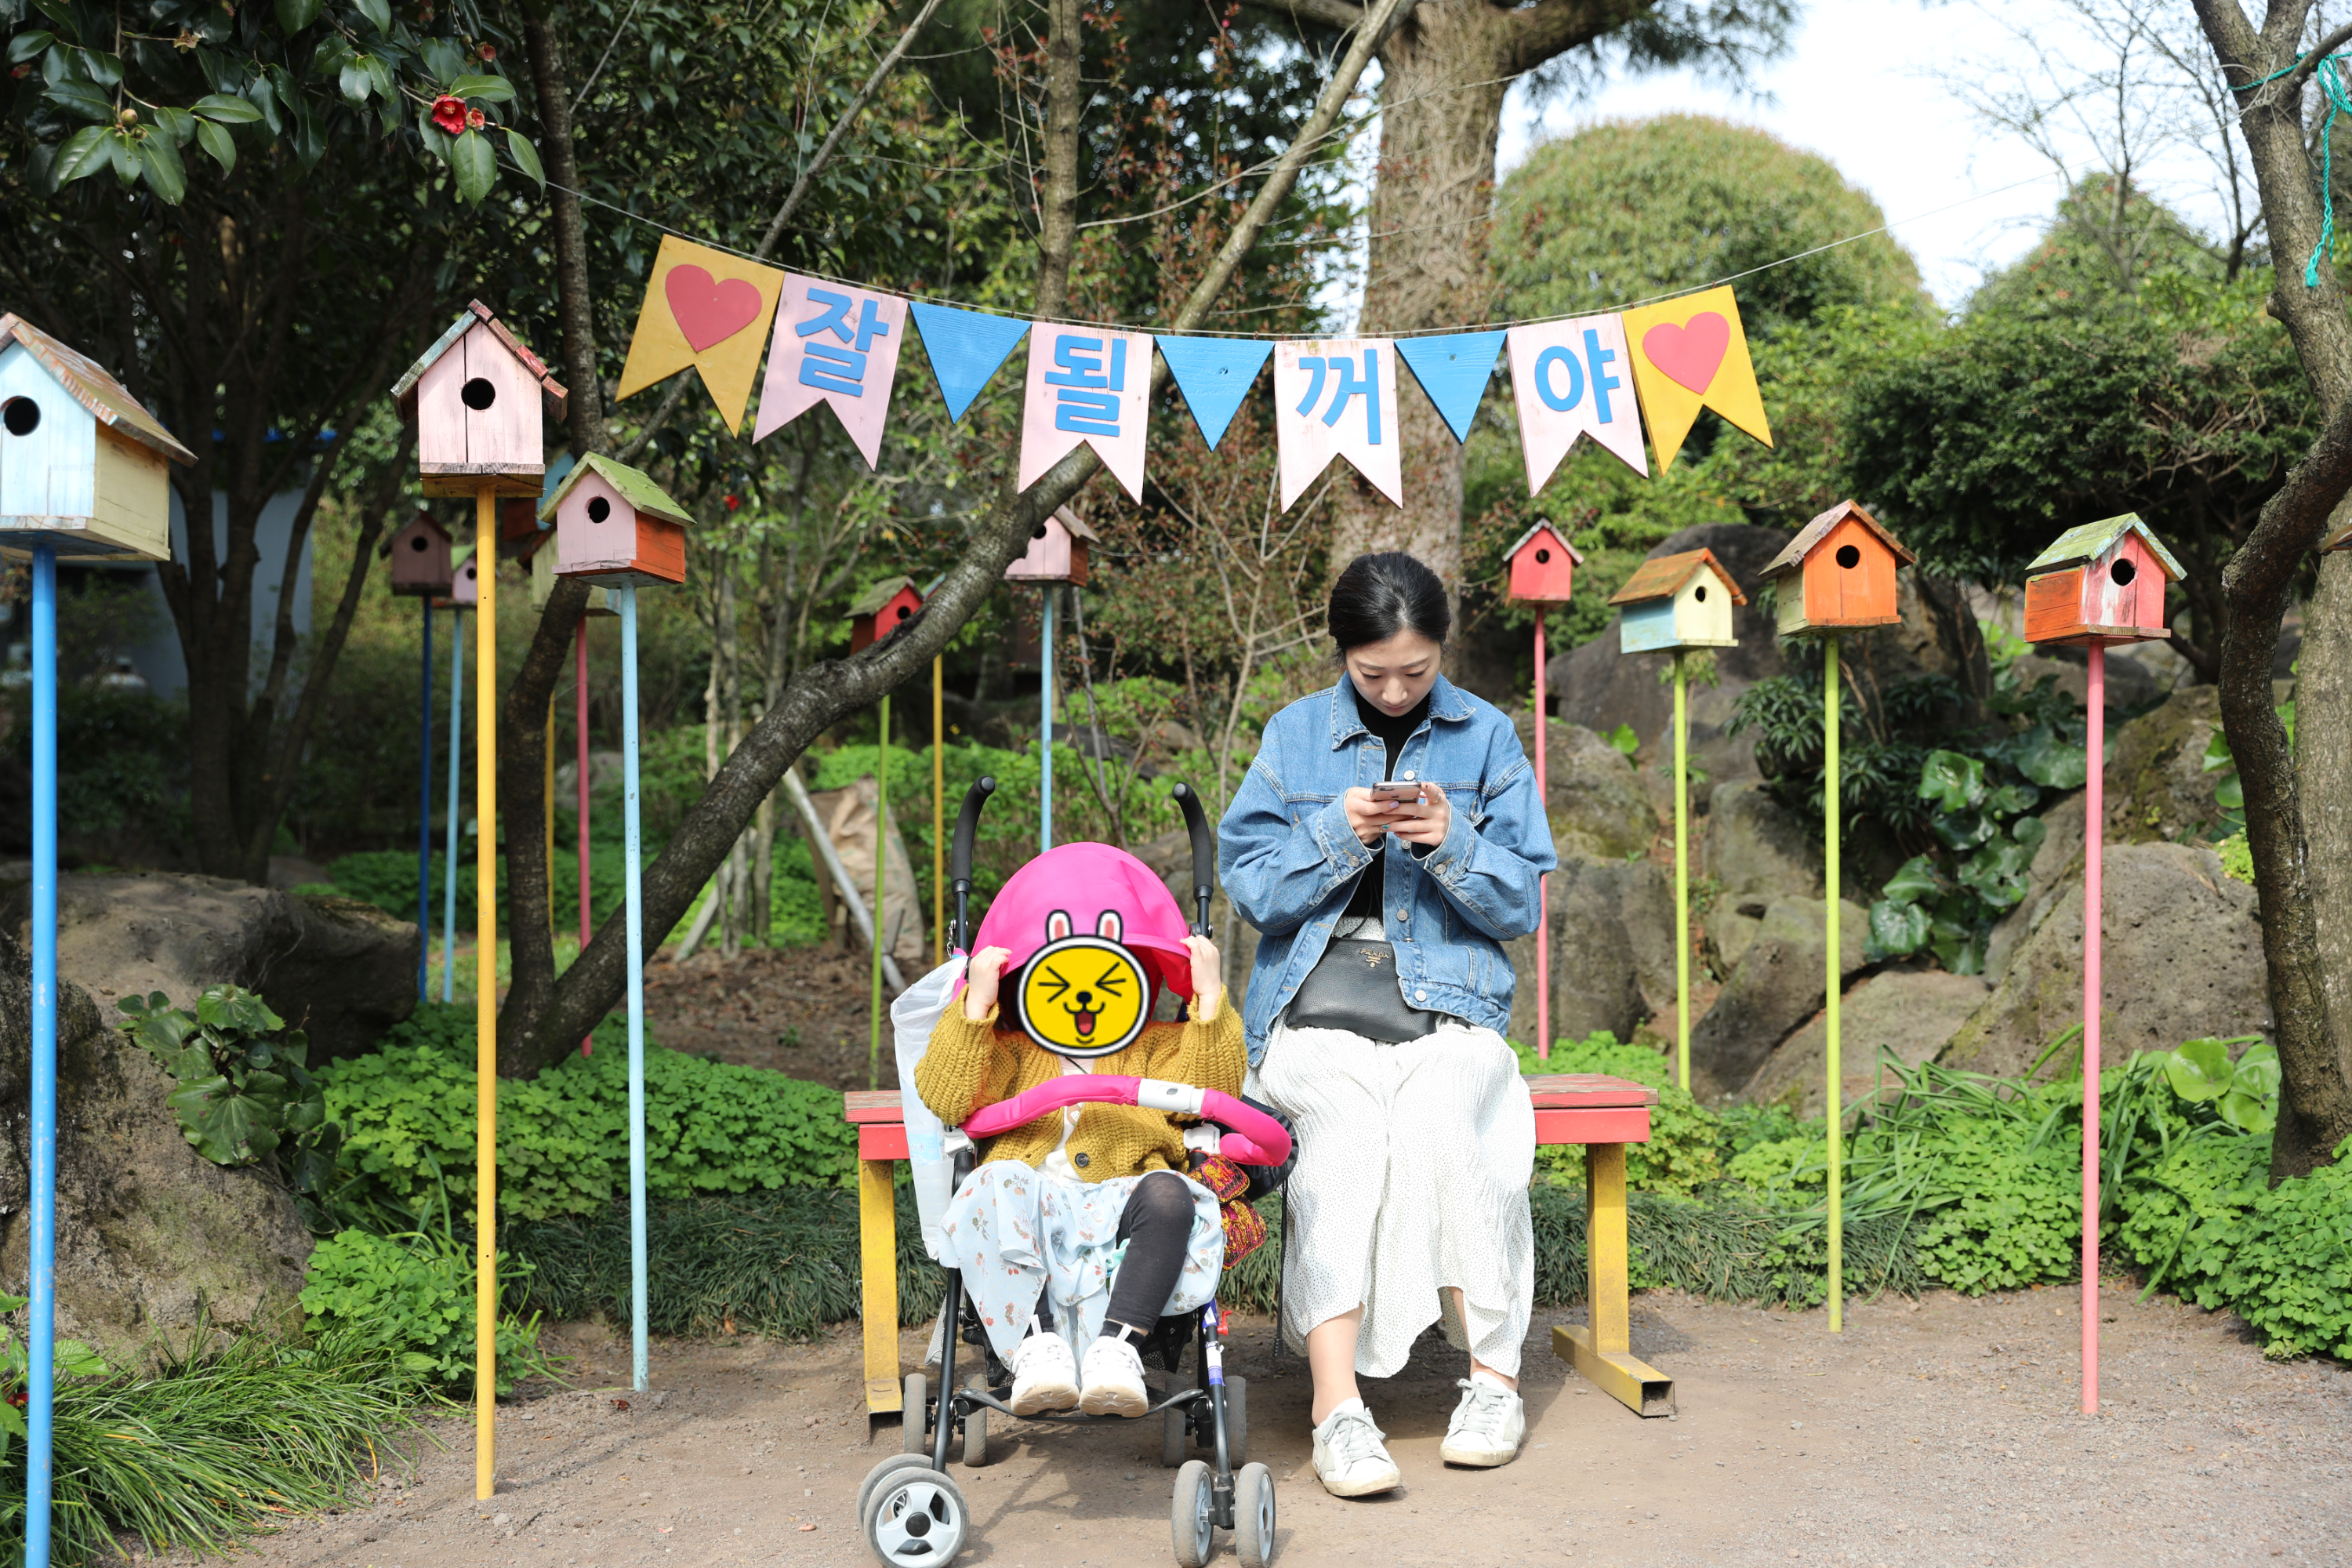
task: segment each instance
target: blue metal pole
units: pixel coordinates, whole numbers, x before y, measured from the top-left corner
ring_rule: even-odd
[[[47,541],[34,545],[31,571],[32,745],[33,773],[31,958],[30,1167],[30,1286],[26,1421],[26,1568],[47,1568],[49,1560],[53,1474],[52,1426],[54,1389],[56,1196],[58,1105],[57,1068],[58,773],[55,549]]]
[[[625,782],[625,870],[628,1037],[627,1043],[631,1234],[633,1389],[642,1392],[648,1387],[646,1160],[644,1055],[644,941],[640,863],[639,726],[637,680],[637,616],[635,586],[632,584],[614,589],[621,621],[623,691],[622,701]]]
[[[1053,786],[1055,623],[1056,584],[1044,584],[1041,658],[1041,805],[1040,853],[1053,847]]]
[[[451,714],[449,731],[451,736],[446,803],[447,818],[446,831],[444,921],[444,958],[441,999],[445,1005],[453,1002],[455,953],[454,927],[456,902],[455,879],[461,801],[461,776],[464,639],[461,609],[452,608],[453,644]]]
[[[422,724],[418,856],[418,922],[420,941],[417,977],[419,1001],[429,999],[430,872],[430,790],[433,768],[432,681],[433,628],[431,595],[422,596],[423,616],[421,702]]]

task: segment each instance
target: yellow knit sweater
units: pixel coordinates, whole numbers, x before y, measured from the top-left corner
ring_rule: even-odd
[[[1064,1061],[1021,1034],[996,1030],[997,1009],[992,1007],[982,1021],[967,1020],[960,1002],[951,1004],[938,1021],[914,1083],[924,1102],[949,1126],[956,1126],[982,1108],[1045,1083],[1062,1074]],[[1147,1023],[1137,1041],[1124,1050],[1081,1064],[1090,1073],[1157,1078],[1239,1094],[1246,1063],[1244,1028],[1229,1000],[1221,998],[1218,1011],[1207,1020]],[[1138,1106],[1084,1105],[1068,1145],[1068,1159],[1083,1179],[1093,1182],[1162,1169],[1183,1170],[1188,1163],[1179,1124],[1168,1113]],[[1055,1110],[991,1139],[982,1160],[1017,1160],[1039,1168],[1060,1144],[1063,1113]]]

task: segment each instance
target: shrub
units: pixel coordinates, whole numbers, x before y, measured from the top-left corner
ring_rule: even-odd
[[[472,1385],[476,1355],[475,1267],[470,1246],[446,1231],[437,1237],[420,1232],[388,1237],[360,1229],[344,1229],[314,1247],[299,1299],[313,1333],[342,1331],[362,1346],[385,1352],[401,1379],[457,1393]],[[518,1379],[551,1371],[537,1347],[537,1315],[523,1322],[502,1312],[497,1331],[498,1394],[506,1395]],[[528,1274],[528,1264],[512,1266],[503,1252],[499,1260],[502,1287],[510,1273]]]
[[[1516,1046],[1524,1073],[1594,1073],[1631,1079],[1658,1091],[1660,1100],[1652,1109],[1652,1133],[1648,1142],[1626,1146],[1628,1186],[1645,1192],[1686,1195],[1721,1177],[1721,1120],[1671,1082],[1671,1064],[1656,1050],[1644,1045],[1618,1042],[1609,1031],[1599,1031],[1580,1041],[1556,1041],[1549,1059],[1539,1061],[1530,1047]],[[1538,1146],[1538,1164],[1554,1182],[1580,1188],[1584,1184],[1583,1149],[1575,1145]]]
[[[2265,1354],[2275,1358],[2318,1353],[2352,1358],[2352,1138],[2335,1151],[2336,1163],[2256,1194],[2234,1249],[2221,1271],[2221,1291],[2233,1310],[2263,1337]]]

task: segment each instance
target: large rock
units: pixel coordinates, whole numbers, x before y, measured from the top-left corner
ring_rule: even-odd
[[[161,991],[176,1005],[189,1005],[205,987],[227,982],[256,991],[288,1022],[307,1031],[313,1064],[367,1052],[391,1026],[406,1018],[415,1007],[419,928],[356,900],[301,895],[202,876],[154,873],[135,875],[69,875],[59,878],[59,975],[90,992],[106,1023],[118,1022],[117,998]],[[28,940],[29,883],[8,889],[6,927],[21,942]]]
[[[1649,860],[1598,862],[1570,858],[1549,879],[1552,1038],[1580,1039],[1600,1029],[1628,1041],[1640,1025],[1673,1005],[1675,979],[1672,889],[1668,873]],[[1538,1039],[1536,939],[1530,935],[1507,946],[1518,981],[1508,1035],[1528,1044]]]
[[[1769,903],[1740,962],[1705,1016],[1692,1026],[1691,1052],[1694,1090],[1719,1100],[1738,1092],[1789,1036],[1822,1008],[1826,981],[1825,905],[1822,900],[1781,899]],[[1854,903],[1841,901],[1841,979],[1862,969],[1867,913]]]
[[[1631,759],[1591,730],[1577,723],[1548,719],[1546,729],[1546,769],[1547,805],[1556,849],[1563,860],[1573,858],[1619,861],[1648,852],[1659,830],[1659,817]],[[1515,718],[1522,746],[1532,754],[1532,719],[1524,711]]]
[[[2179,690],[2158,706],[2110,734],[2106,757],[2107,837],[2110,843],[2174,839],[2206,836],[2223,815],[2214,795],[2226,772],[2206,770],[2202,763],[2210,739],[2221,731],[2217,687],[2202,686]]]
[[[2109,846],[2104,858],[2102,1047],[2112,1060],[2127,1053],[2172,1047],[2189,1037],[2272,1033],[2273,1026],[2252,889],[2226,877],[2213,850],[2200,846],[2161,843]],[[2078,870],[2016,945],[1997,986],[1938,1058],[1948,1065],[1999,1076],[2023,1073],[2054,1037],[2082,1022],[2083,892]]]
[[[80,985],[59,984],[57,1289],[58,1334],[90,1342],[115,1359],[135,1363],[151,1336],[190,1329],[204,1313],[221,1325],[277,1325],[292,1314],[311,1245],[288,1191],[270,1173],[219,1167],[194,1153],[164,1101],[174,1083],[148,1052],[100,1021],[98,1008]],[[0,932],[0,1101],[5,1127],[0,1148],[0,1289],[26,1293],[29,1253],[29,958],[15,941]]]
[[[1893,1056],[1907,1068],[1937,1056],[1986,999],[1989,988],[1982,979],[1932,969],[1890,970],[1869,976],[1843,994],[1841,1005],[1841,1079],[1843,1102],[1850,1107],[1891,1081],[1881,1067],[1882,1053]],[[1745,1087],[1743,1099],[1768,1103],[1792,1095],[1801,1115],[1814,1117],[1826,1113],[1826,1015],[1815,1016],[1782,1043]]]
[[[1818,825],[1804,821],[1780,803],[1761,782],[1749,781],[1719,788],[1706,821],[1699,870],[1719,886],[1718,904],[1760,919],[1761,906],[1781,898],[1819,899],[1822,894],[1826,864]]]
[[[2081,791],[2070,792],[2040,814],[2048,830],[2028,869],[2026,892],[2020,901],[1995,925],[1988,940],[1985,973],[1987,980],[1998,983],[2020,944],[2037,928],[2069,886],[2080,884],[2084,851],[2085,797]]]

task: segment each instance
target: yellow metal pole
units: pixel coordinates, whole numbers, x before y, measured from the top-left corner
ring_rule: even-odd
[[[1677,1043],[1677,1083],[1686,1092],[1690,1087],[1689,1036],[1690,1032],[1690,941],[1688,896],[1686,676],[1684,649],[1673,653],[1675,826]]]
[[[943,745],[943,657],[935,656],[932,686],[934,820],[933,850],[934,871],[933,890],[935,938],[933,960],[935,963],[946,962],[944,899],[946,888],[945,865]]]
[[[859,1167],[862,1333],[866,1404],[869,1416],[900,1409],[903,1396],[899,1376],[898,1315],[893,1160],[861,1159]],[[922,1412],[914,1410],[908,1418],[920,1424]]]
[[[1828,1326],[1831,1332],[1842,1331],[1842,1237],[1841,964],[1840,916],[1841,871],[1840,644],[1833,632],[1825,640],[1824,738],[1825,895],[1826,975],[1825,994],[1828,1226],[1827,1287]]]
[[[887,884],[887,761],[889,742],[889,698],[886,693],[880,700],[877,775],[877,799],[875,884],[872,921],[869,1067],[869,1089],[878,1087],[878,1063],[882,1032],[882,942],[887,939],[885,918]]]
[[[497,523],[495,489],[487,484],[478,491],[476,543],[478,595],[476,731],[478,824],[477,914],[478,1146],[476,1393],[477,1500],[489,1500],[495,1491],[496,1281],[497,909],[497,802],[496,607],[495,563]]]

